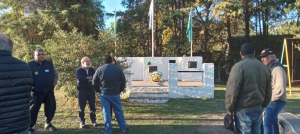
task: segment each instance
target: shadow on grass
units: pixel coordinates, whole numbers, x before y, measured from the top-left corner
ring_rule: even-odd
[[[228,130],[226,130],[221,122],[217,121],[219,122],[214,122],[214,124],[202,123],[194,125],[129,125],[128,128],[129,128],[126,134],[188,134],[221,134],[219,133],[226,134],[232,134],[232,132]],[[103,128],[85,128],[83,129],[59,129],[56,131],[51,132],[47,131],[42,131],[36,130],[36,134],[92,134],[90,133],[97,134],[101,134],[101,130],[103,130]],[[115,124],[113,127],[113,133],[111,134],[120,134],[120,132],[117,126]]]

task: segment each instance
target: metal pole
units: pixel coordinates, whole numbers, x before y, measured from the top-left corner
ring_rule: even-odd
[[[114,33],[115,47],[115,55],[116,53],[116,25],[117,27],[116,22],[116,7],[115,9],[114,22]]]
[[[193,47],[192,42],[191,40],[191,54],[190,54],[192,58],[192,45]]]
[[[288,75],[288,79],[289,89],[290,97],[292,95],[291,90],[292,86],[291,88],[291,84],[290,69],[289,58],[288,54],[287,39],[284,39],[285,53],[286,54],[287,68],[288,74],[287,72]]]
[[[154,57],[154,10],[155,0],[153,2],[152,16],[153,14],[152,19],[152,27],[151,25],[152,29],[152,57]]]
[[[193,34],[192,35],[193,31],[192,33],[193,26],[191,26],[190,34],[191,38],[191,54],[190,54],[192,58],[192,54],[193,50],[192,52],[193,44],[192,45],[193,42],[193,36],[192,38]],[[191,19],[191,21],[192,21],[192,20]],[[192,23],[193,25],[193,22]]]

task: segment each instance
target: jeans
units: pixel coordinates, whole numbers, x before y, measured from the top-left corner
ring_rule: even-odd
[[[261,130],[262,116],[262,110],[260,107],[259,109],[247,110],[235,110],[234,113],[234,117],[236,129],[238,134],[261,134]]]
[[[281,100],[276,100],[278,101],[271,101],[268,105],[265,110],[264,121],[264,134],[279,134],[279,133],[278,116],[279,112],[283,109],[286,103],[287,102],[285,102]]]
[[[123,111],[122,108],[121,99],[119,95],[108,95],[100,94],[100,98],[101,102],[102,110],[104,121],[104,127],[105,133],[110,134],[112,134],[112,127],[111,120],[110,107],[113,107],[113,110],[115,114],[115,116],[117,120],[121,133],[122,132],[126,130],[126,124]]]
[[[28,134],[29,130],[30,129],[24,129],[26,130],[19,132],[13,134]]]
[[[95,91],[93,90],[89,90],[91,91],[79,91],[78,93],[78,97],[79,109],[80,107],[79,111],[79,114],[80,122],[85,123],[84,112],[87,101],[88,101],[89,106],[90,110],[90,118],[93,124],[94,123],[96,122],[96,118],[95,111],[96,111],[95,106]]]

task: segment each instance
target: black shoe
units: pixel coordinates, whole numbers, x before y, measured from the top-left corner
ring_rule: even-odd
[[[50,122],[49,124],[45,123],[44,129],[50,131],[56,131],[57,130],[56,127],[54,127]]]
[[[93,127],[96,127],[97,125],[96,121],[93,121],[92,124]]]
[[[33,128],[29,128],[29,130],[28,134],[35,134],[35,129]]]

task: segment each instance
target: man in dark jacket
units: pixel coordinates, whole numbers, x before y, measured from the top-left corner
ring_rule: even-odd
[[[271,82],[271,73],[269,68],[268,68],[255,57],[254,56],[254,49],[253,44],[247,43],[242,45],[240,53],[242,60],[234,65],[231,70],[230,73],[226,88],[226,92],[225,99],[226,108],[229,114],[234,114],[235,125],[238,133],[239,134],[243,133],[248,134],[261,134],[262,109],[266,107],[270,101],[272,93]]]
[[[32,94],[33,99],[31,101],[32,104],[31,109],[31,122],[29,131],[31,134],[35,132],[34,124],[35,125],[36,124],[38,113],[40,109],[42,103],[44,103],[44,112],[46,117],[44,129],[46,130],[55,131],[56,129],[51,123],[52,120],[54,116],[56,108],[56,103],[54,93],[54,87],[56,86],[58,79],[58,74],[52,62],[45,60],[44,52],[41,48],[37,48],[34,53],[34,60],[31,61],[27,64],[30,66],[32,73],[33,77]]]
[[[30,100],[30,93],[32,82],[32,76],[31,71],[28,65],[24,62],[13,57],[12,56],[12,52],[13,44],[11,39],[6,35],[0,32],[0,97],[0,134],[14,134],[12,133],[20,134],[28,134],[28,130],[30,123],[30,108],[29,104]]]
[[[81,60],[81,67],[77,68],[76,71],[76,77],[78,81],[77,87],[78,91],[78,102],[80,110],[79,109],[80,126],[78,127],[83,128],[85,124],[84,112],[86,104],[87,100],[88,101],[90,110],[90,117],[93,126],[96,126],[96,119],[95,110],[96,112],[95,105],[95,92],[92,85],[92,81],[95,70],[94,68],[90,67],[91,65],[90,59],[87,57],[83,57]]]
[[[104,61],[105,65],[101,66],[97,69],[93,78],[93,85],[96,92],[100,93],[100,97],[102,109],[104,120],[105,133],[108,134],[112,134],[112,127],[111,120],[110,107],[114,107],[113,108],[119,127],[122,134],[126,131],[126,124],[123,111],[121,102],[120,93],[124,90],[126,81],[125,78],[123,71],[120,67],[110,63],[112,63],[112,57],[107,55],[104,59]]]

